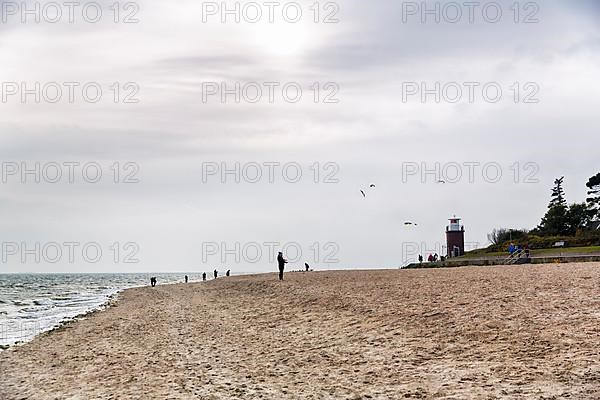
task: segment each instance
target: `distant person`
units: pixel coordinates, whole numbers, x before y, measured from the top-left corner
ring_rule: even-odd
[[[515,247],[513,243],[510,243],[508,250],[510,255],[512,255],[515,251]]]
[[[308,272],[310,268],[309,264],[307,263],[305,263],[305,271]]]
[[[151,286],[154,287],[157,285],[157,278],[155,277],[151,277]]]
[[[206,281],[207,276],[206,272],[203,272],[202,277],[204,282],[205,281]]]
[[[422,263],[423,261],[423,256],[421,255],[419,255],[418,258],[419,263]]]
[[[185,283],[188,283],[188,277],[189,276],[185,275]]]
[[[434,260],[434,262],[437,262],[438,261],[438,257],[439,257],[437,253],[435,253],[433,258]]]
[[[282,252],[279,252],[277,257],[279,272],[279,280],[283,280],[285,264],[288,261],[284,259],[283,254]]]
[[[226,275],[228,278],[230,275],[230,270],[227,270]]]
[[[428,262],[433,262],[433,255],[431,254],[429,254],[428,258]]]
[[[217,279],[218,275],[218,272],[216,268],[213,273],[214,275],[214,279]]]

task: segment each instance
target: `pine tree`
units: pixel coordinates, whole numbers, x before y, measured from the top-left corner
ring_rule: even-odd
[[[562,185],[564,180],[564,176],[554,181],[554,187],[552,190],[552,197],[548,208],[551,208],[555,206],[561,206],[566,207],[567,205],[564,192]]]
[[[596,221],[600,220],[600,172],[594,176],[590,178],[586,185],[589,190],[587,193],[589,197],[586,200],[588,204],[589,213],[591,218]]]
[[[568,209],[564,191],[562,186],[564,180],[564,176],[554,181],[554,187],[552,190],[551,200],[548,206],[548,210],[536,230],[543,235],[547,235],[551,236],[558,235],[568,235],[570,230],[569,224]]]

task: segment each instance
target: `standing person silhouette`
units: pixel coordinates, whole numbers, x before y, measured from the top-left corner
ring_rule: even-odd
[[[216,268],[214,271],[214,279],[217,279],[218,276],[218,272]]]
[[[227,270],[226,275],[228,278],[230,275],[230,270]]]
[[[284,259],[283,254],[284,253],[280,252],[278,254],[277,261],[278,259],[279,276],[279,280],[283,280],[285,263],[287,263],[287,260]]]
[[[206,281],[207,276],[205,271],[204,273],[203,271],[202,278],[203,276],[203,281]]]
[[[185,283],[188,283],[188,279],[189,279],[187,275],[185,275]]]

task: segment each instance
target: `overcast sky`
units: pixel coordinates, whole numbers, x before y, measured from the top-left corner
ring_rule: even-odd
[[[600,172],[600,7],[594,1],[482,2],[472,9],[439,3],[439,14],[422,13],[420,2],[346,0],[318,3],[318,16],[312,0],[274,8],[274,23],[269,22],[269,8],[261,2],[262,19],[253,24],[257,8],[242,0],[239,24],[234,15],[221,15],[220,2],[146,0],[121,6],[116,16],[112,1],[99,1],[85,9],[91,22],[97,9],[103,16],[96,24],[83,19],[83,6],[74,9],[71,24],[68,9],[39,5],[40,23],[19,4],[3,1],[0,27],[0,158],[3,164],[0,192],[1,272],[233,271],[234,273],[276,270],[273,254],[285,247],[291,270],[307,262],[316,269],[399,267],[422,253],[444,252],[445,226],[453,215],[461,216],[470,246],[487,246],[486,234],[496,227],[533,228],[544,214],[554,178],[564,176],[568,202],[583,202],[588,177]],[[240,83],[240,102],[234,93],[226,94],[222,103],[222,83],[231,92]],[[222,167],[233,170],[239,163],[238,183],[235,172],[221,177]],[[293,24],[297,7],[303,11],[299,21]],[[262,179],[253,184],[259,164]],[[435,2],[427,2],[427,9],[435,10]],[[294,103],[299,86],[303,96]]]

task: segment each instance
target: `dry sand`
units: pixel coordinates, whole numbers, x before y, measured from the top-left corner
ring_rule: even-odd
[[[600,263],[417,270],[287,273],[285,283],[277,282],[275,275],[223,278],[218,281],[126,290],[113,307],[39,337],[27,345],[0,354],[0,396],[1,400],[23,399],[274,399],[401,399],[405,398],[450,399],[600,399]]]

